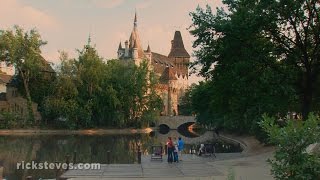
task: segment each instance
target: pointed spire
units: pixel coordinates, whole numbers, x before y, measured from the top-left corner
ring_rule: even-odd
[[[171,50],[168,56],[169,58],[174,57],[185,57],[190,58],[190,56],[186,50],[185,49],[181,34],[181,32],[180,31],[176,31],[174,35],[174,39],[170,42],[172,43]]]
[[[134,28],[138,27],[137,26],[137,13],[135,9],[135,11],[134,24]]]
[[[122,45],[121,40],[119,44],[118,50],[122,49]]]
[[[147,52],[149,52],[150,54],[151,51],[149,43],[148,42]]]

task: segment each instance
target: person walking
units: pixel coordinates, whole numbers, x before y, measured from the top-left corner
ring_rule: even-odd
[[[168,157],[167,155],[168,158],[167,159],[168,163],[172,163],[173,161],[173,155],[174,147],[171,137],[168,137],[167,144],[166,142],[167,148]]]
[[[179,160],[182,161],[182,155],[184,148],[184,142],[181,137],[177,138],[179,139],[178,142],[178,148],[179,156]]]

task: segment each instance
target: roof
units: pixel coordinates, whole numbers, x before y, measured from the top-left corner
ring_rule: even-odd
[[[162,74],[164,72],[165,68],[171,66],[169,67],[173,67],[174,65],[167,56],[162,55],[154,52],[150,52],[153,54],[151,56],[152,60],[151,58],[151,63],[155,72],[155,73],[160,74]]]
[[[150,53],[151,51],[151,49],[149,43],[146,51],[146,52]]]
[[[174,72],[173,67],[166,67],[160,78],[160,82],[162,83],[166,83],[171,80],[177,80],[177,78],[175,76]]]
[[[183,76],[181,77],[185,77],[187,75],[185,71],[182,69],[177,68],[172,61],[172,59],[171,59],[166,56],[153,52],[152,53],[152,60],[151,58],[153,68],[155,72],[155,73],[160,74],[161,77],[163,73],[165,73],[166,68],[170,67],[170,71],[174,74],[177,74],[178,77]]]
[[[121,40],[119,44],[118,50],[121,50],[122,48]]]
[[[185,57],[190,58],[190,56],[186,50],[184,46],[183,40],[182,39],[181,32],[179,31],[175,31],[174,38],[172,41],[172,45],[171,50],[168,56],[169,58],[174,57]]]
[[[41,60],[40,58],[41,62],[41,67],[42,65],[40,72],[51,73],[53,74],[56,73],[51,66],[50,63],[41,56]]]

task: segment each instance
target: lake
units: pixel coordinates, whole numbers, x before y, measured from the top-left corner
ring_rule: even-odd
[[[107,151],[110,151],[110,163],[128,164],[137,163],[137,152],[138,144],[141,144],[141,149],[143,154],[146,155],[150,154],[150,147],[153,145],[164,145],[168,136],[175,137],[181,136],[187,146],[185,152],[188,153],[191,148],[196,148],[200,143],[213,141],[214,135],[212,131],[205,131],[200,133],[180,132],[173,130],[166,132],[153,132],[146,134],[140,134],[134,133],[130,134],[86,135],[50,135],[0,136],[0,166],[4,167],[3,176],[7,179],[17,179],[18,180],[31,175],[34,178],[53,178],[57,175],[55,170],[17,170],[17,163],[24,161],[25,162],[29,162],[33,161],[38,162],[47,162],[51,163],[58,162],[66,162],[67,155],[69,155],[71,163],[73,160],[74,152],[76,152],[76,162],[91,163],[102,163],[106,164],[108,161]],[[214,141],[217,153],[222,152],[237,152],[241,151],[238,146],[219,141]]]

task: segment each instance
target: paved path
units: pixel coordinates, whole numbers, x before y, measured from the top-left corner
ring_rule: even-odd
[[[94,180],[98,179],[115,180],[130,180],[143,179],[158,180],[162,179],[187,180],[226,180],[229,174],[235,174],[235,180],[274,180],[270,174],[270,166],[266,161],[267,159],[272,157],[273,149],[272,147],[265,147],[260,144],[252,137],[232,137],[233,139],[237,139],[247,145],[245,152],[241,153],[226,153],[216,154],[217,158],[209,157],[200,157],[195,155],[187,154],[183,156],[183,161],[178,163],[168,164],[165,160],[165,156],[163,161],[151,161],[149,156],[142,156],[142,164],[120,164],[102,165],[100,170],[70,170],[64,173],[62,177],[68,178],[74,180]]]
[[[201,157],[194,155],[187,154],[189,155],[183,155],[184,159],[178,163],[172,163],[170,164],[165,161],[166,155],[163,161],[155,160],[151,161],[149,156],[142,156],[142,164],[118,164],[102,165],[100,170],[70,170],[66,172],[63,176],[68,178],[77,177],[86,178],[90,177],[95,178],[123,178],[127,177],[134,178],[166,178],[183,177],[194,176],[201,177],[223,175],[221,172],[214,167],[214,164],[208,164],[208,162],[213,162],[215,158],[211,157]],[[234,156],[240,156],[238,154]]]
[[[151,161],[149,156],[144,156],[141,164],[118,164],[102,165],[100,170],[68,170],[62,177],[79,180],[90,179],[105,179],[109,180],[116,179],[128,179],[132,180],[137,179],[186,179],[184,180],[191,179],[197,180],[198,179],[225,180],[232,170],[238,179],[245,180],[272,180],[272,177],[269,175],[270,169],[265,161],[267,157],[271,156],[271,153],[267,153],[255,156],[247,157],[240,153],[217,154],[217,158],[207,157],[199,157],[195,155],[184,155],[184,160],[178,163],[169,164],[165,161]]]

